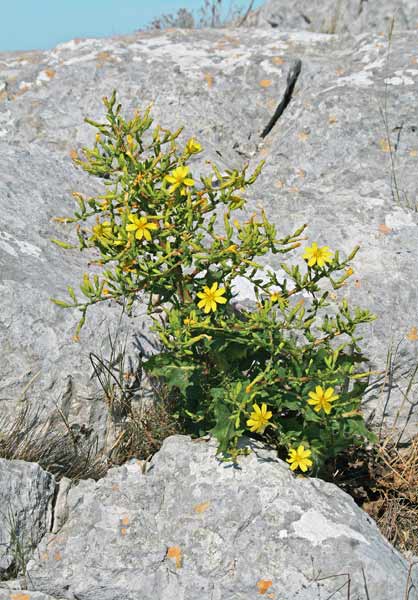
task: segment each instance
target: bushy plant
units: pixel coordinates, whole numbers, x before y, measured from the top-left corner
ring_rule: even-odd
[[[193,435],[212,433],[219,440],[219,452],[232,459],[239,453],[238,442],[244,434],[252,434],[276,445],[280,452],[286,452],[292,469],[316,469],[351,444],[362,444],[369,435],[359,408],[368,376],[360,371],[365,359],[358,344],[357,326],[375,318],[366,310],[350,308],[346,299],[338,300],[332,289],[340,289],[353,272],[350,264],[358,248],[345,258],[325,246],[305,242],[305,225],[281,240],[263,210],[245,221],[235,218],[245,206],[243,191],[254,183],[262,168],[262,163],[249,175],[247,167],[222,173],[211,163],[212,175],[195,177],[188,162],[203,149],[194,138],[181,146],[178,140],[181,130],[172,132],[158,126],[153,128],[149,109],[125,121],[114,92],[110,99],[104,98],[107,122],[86,121],[98,130],[93,148],[84,148],[83,157],[74,161],[87,172],[101,178],[108,190],[94,198],[75,193],[78,209],[71,221],[76,223],[80,249],[95,248],[102,275],[85,274],[80,289],[85,299],[78,300],[72,287],[68,288],[71,301],[53,300],[60,306],[78,308],[82,313],[77,336],[90,306],[110,299],[125,304],[128,311],[139,297],[146,303],[163,350],[145,361],[144,367],[151,375],[161,377],[177,395],[177,411]],[[256,300],[252,310],[241,307],[235,302],[237,277],[244,278],[253,288]],[[282,256],[281,275],[257,261],[268,254]]]
[[[151,29],[183,28],[187,29],[200,28],[218,28],[236,24],[239,25],[245,21],[254,4],[254,0],[250,1],[246,7],[246,9],[242,6],[237,6],[235,2],[229,2],[228,6],[221,0],[204,0],[196,16],[189,9],[181,8],[174,14],[164,14],[159,17],[153,19],[149,27]]]

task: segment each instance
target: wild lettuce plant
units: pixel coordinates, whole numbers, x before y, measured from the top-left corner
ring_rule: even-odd
[[[346,299],[338,300],[333,290],[341,289],[354,271],[350,265],[358,248],[345,258],[328,247],[306,242],[305,225],[281,239],[264,211],[242,219],[245,189],[253,184],[262,170],[262,163],[249,175],[247,166],[221,173],[213,163],[211,176],[199,176],[191,170],[190,159],[203,149],[195,138],[182,145],[178,141],[181,130],[173,132],[153,124],[149,109],[125,121],[114,92],[110,99],[104,98],[106,121],[102,123],[87,120],[97,131],[95,143],[74,161],[87,172],[102,179],[108,191],[91,198],[75,192],[78,208],[71,222],[76,223],[80,250],[95,248],[102,275],[85,274],[80,288],[83,299],[78,299],[72,287],[68,287],[70,301],[54,300],[56,304],[82,311],[76,335],[80,333],[88,309],[96,303],[112,300],[124,304],[128,311],[139,298],[146,303],[163,350],[148,359],[143,367],[154,376],[161,377],[177,396],[177,411],[196,437],[210,432],[217,438],[221,455],[234,459],[239,452],[238,441],[245,435],[253,435],[276,445],[294,470],[316,470],[327,460],[353,444],[361,444],[369,437],[360,408],[368,374],[361,371],[365,360],[358,343],[357,326],[375,319],[368,310],[350,308]],[[256,300],[250,310],[236,303],[236,278],[244,278],[251,284]],[[281,256],[279,272],[263,266],[258,260],[269,254]]]

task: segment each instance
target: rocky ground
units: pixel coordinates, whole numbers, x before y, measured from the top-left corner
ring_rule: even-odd
[[[101,185],[73,166],[71,159],[82,146],[92,142],[93,129],[82,121],[86,116],[98,120],[103,116],[101,98],[117,89],[126,115],[153,102],[154,121],[172,129],[184,124],[184,139],[193,135],[205,148],[192,170],[204,172],[210,159],[222,169],[267,162],[251,192],[249,212],[261,205],[282,234],[308,222],[308,239],[348,253],[358,243],[361,248],[354,265],[355,275],[339,294],[376,313],[378,319],[364,330],[363,346],[378,374],[364,404],[369,415],[409,437],[417,432],[415,368],[418,344],[417,252],[418,90],[418,19],[416,2],[360,2],[355,14],[331,1],[313,9],[301,1],[284,13],[281,1],[269,1],[244,28],[194,31],[140,32],[124,37],[68,41],[49,51],[0,53],[0,356],[0,421],[10,422],[23,404],[23,392],[51,428],[64,416],[70,426],[94,430],[103,446],[114,433],[87,355],[108,352],[107,334],[118,326],[119,310],[107,304],[94,309],[77,345],[71,338],[79,315],[52,305],[49,297],[62,297],[68,284],[77,284],[89,258],[53,246],[51,238],[74,241],[73,228],[54,219],[73,212],[72,190],[95,194]],[[146,473],[135,461],[112,471],[100,482],[86,481],[70,488],[61,482],[63,516],[57,517],[55,482],[37,466],[8,461],[1,462],[0,568],[6,576],[16,565],[16,538],[7,507],[9,503],[25,544],[38,548],[27,568],[26,582],[15,580],[0,592],[0,599],[23,600],[117,598],[249,599],[258,594],[277,599],[347,598],[349,574],[352,598],[403,598],[409,572],[405,560],[383,539],[370,519],[337,488],[319,481],[294,479],[283,464],[263,449],[243,460],[240,470],[216,463],[211,444],[177,437],[168,440]],[[121,330],[128,333],[133,370],[138,362],[131,336],[147,325],[140,305],[132,318],[122,320]],[[288,89],[290,100],[277,120],[273,119]],[[391,37],[386,31],[392,13],[397,13]],[[265,259],[279,271],[279,259]],[[408,599],[418,598],[417,588],[412,589]],[[243,286],[241,298],[250,295]]]

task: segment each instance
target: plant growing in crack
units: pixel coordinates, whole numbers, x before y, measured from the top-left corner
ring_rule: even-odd
[[[101,275],[85,273],[80,289],[85,299],[79,301],[73,288],[69,287],[69,301],[53,299],[58,306],[81,310],[81,318],[75,334],[77,339],[89,308],[100,302],[117,301],[129,312],[138,298],[145,302],[162,349],[144,362],[144,369],[153,376],[161,377],[176,396],[176,411],[192,434],[198,436],[211,432],[219,441],[219,452],[231,460],[242,452],[237,443],[248,432],[276,446],[294,469],[317,471],[325,461],[335,458],[346,447],[372,438],[364,423],[360,405],[367,379],[357,328],[375,318],[368,310],[349,307],[347,300],[329,292],[341,289],[353,272],[351,264],[358,247],[346,258],[326,246],[305,242],[306,224],[284,238],[277,238],[276,229],[263,210],[244,221],[237,218],[245,204],[244,190],[255,182],[262,169],[262,163],[249,175],[248,166],[223,173],[212,163],[213,175],[197,178],[191,169],[191,158],[202,150],[195,138],[182,145],[178,141],[181,129],[174,132],[153,126],[149,109],[125,121],[115,94],[103,100],[108,114],[104,123],[87,120],[97,131],[94,146],[83,150],[83,157],[75,161],[78,166],[103,180],[107,190],[93,198],[74,193],[78,208],[73,218],[65,221],[76,224],[80,250],[94,249],[98,258],[91,262],[102,270]],[[253,310],[242,309],[236,302],[236,278],[244,278],[253,288],[256,300]],[[258,259],[270,254],[280,259],[280,272],[264,267]],[[66,249],[70,245],[54,240]]]
[[[7,525],[6,537],[6,541],[0,542],[0,558],[2,558],[1,553],[6,558],[7,562],[11,562],[8,567],[0,577],[0,581],[14,579],[19,576],[25,577],[27,565],[35,545],[33,540],[27,538],[26,532],[22,531],[22,527],[11,505],[9,505],[5,513],[3,513],[3,518]],[[11,560],[7,560],[8,556],[12,556]],[[1,547],[4,547],[2,552]]]

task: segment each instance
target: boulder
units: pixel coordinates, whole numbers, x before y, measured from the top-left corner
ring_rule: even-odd
[[[268,0],[251,18],[251,24],[265,25],[276,28],[280,31],[309,31],[332,34],[349,32],[355,34],[369,32],[386,33],[390,29],[393,18],[398,29],[405,30],[418,30],[418,7],[415,0],[327,0],[320,2],[311,2],[307,0],[296,0],[290,3],[286,0]]]
[[[102,97],[117,88],[126,115],[153,102],[154,121],[172,129],[185,124],[183,140],[192,135],[201,141],[205,150],[192,166],[195,173],[207,170],[206,160],[214,160],[222,170],[266,160],[266,167],[250,193],[249,212],[262,205],[281,235],[309,222],[308,239],[348,253],[357,243],[362,247],[354,265],[355,275],[338,294],[377,313],[378,321],[364,329],[363,346],[379,376],[368,398],[368,410],[389,426],[414,428],[415,386],[410,386],[417,350],[418,219],[417,214],[418,117],[417,108],[417,31],[394,33],[390,46],[386,37],[375,33],[339,36],[304,31],[285,33],[265,28],[141,33],[116,38],[73,40],[46,52],[0,53],[0,156],[0,351],[1,357],[0,408],[2,416],[14,415],[22,391],[28,386],[27,398],[47,414],[58,406],[70,424],[93,426],[104,440],[108,428],[107,411],[89,361],[89,352],[108,353],[107,332],[114,334],[120,319],[120,308],[105,304],[92,309],[78,344],[71,340],[79,314],[53,306],[49,297],[63,298],[68,284],[76,286],[92,257],[73,251],[65,251],[50,243],[51,237],[74,243],[74,228],[53,218],[73,214],[72,190],[97,194],[103,185],[73,167],[69,155],[94,139],[94,130],[83,122],[84,117],[103,119]],[[290,74],[301,64],[290,102],[267,135],[261,138],[283,98]],[[119,329],[129,339],[144,326],[144,308],[139,303],[132,320],[124,318]],[[132,345],[132,370],[138,369],[139,358]],[[280,258],[267,259],[275,270],[280,270]],[[382,376],[392,346],[389,376]]]
[[[51,525],[52,505],[55,489],[55,481],[53,476],[46,472],[36,464],[22,461],[11,461],[0,459],[0,579],[18,570],[22,570],[28,561],[41,538],[49,531]]]
[[[185,436],[174,436],[166,439],[162,448],[153,458],[150,465],[134,460],[124,466],[110,470],[105,478],[97,482],[83,481],[68,492],[68,519],[56,534],[47,534],[39,545],[37,556],[29,563],[27,573],[29,588],[60,598],[90,600],[133,600],[176,599],[249,600],[261,595],[273,599],[350,598],[389,600],[402,597],[408,585],[410,600],[418,599],[418,578],[412,573],[408,583],[408,564],[382,536],[373,520],[357,506],[349,496],[333,485],[320,480],[294,476],[285,463],[276,458],[276,453],[255,442],[249,442],[253,452],[238,459],[238,464],[224,463],[216,456],[216,442],[207,439],[193,440]]]

